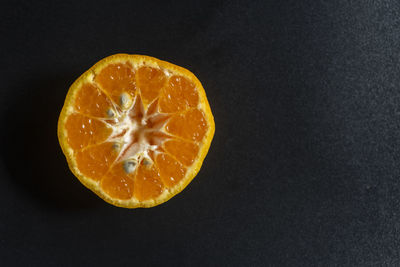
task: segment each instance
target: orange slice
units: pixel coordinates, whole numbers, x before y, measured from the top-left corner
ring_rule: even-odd
[[[76,80],[69,89],[58,123],[58,138],[71,170],[80,181],[104,200],[114,205],[127,208],[150,207],[163,203],[184,189],[197,174],[208,151],[215,131],[214,119],[201,83],[190,71],[176,65],[150,57],[139,55],[117,54],[101,60]]]

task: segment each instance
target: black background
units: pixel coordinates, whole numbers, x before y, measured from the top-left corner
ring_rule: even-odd
[[[121,266],[317,266],[391,266],[400,264],[400,138],[400,5],[398,1],[206,1],[190,2],[110,1],[76,2],[34,1],[3,3],[0,16],[1,90],[0,100],[1,120],[0,203],[0,265],[5,266],[89,266],[98,265]],[[101,58],[119,52],[150,55],[190,69],[203,83],[215,118],[216,133],[208,155],[198,176],[183,192],[164,204],[154,208],[132,210],[117,208],[105,203],[79,183],[69,170],[56,137],[57,120],[68,88],[77,77]]]

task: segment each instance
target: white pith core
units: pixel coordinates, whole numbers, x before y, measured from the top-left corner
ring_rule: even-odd
[[[108,118],[103,121],[112,129],[112,133],[106,142],[114,142],[113,146],[118,152],[116,162],[123,162],[123,168],[126,173],[130,173],[134,172],[139,164],[150,165],[154,163],[148,152],[152,151],[157,154],[159,148],[165,140],[165,137],[152,137],[152,133],[165,133],[162,128],[168,120],[167,115],[159,113],[158,108],[151,114],[148,113],[149,108],[145,109],[138,94],[133,101],[128,94],[122,94],[120,98],[120,107],[115,106],[113,111],[112,109],[107,111]],[[153,101],[148,107],[157,103]]]

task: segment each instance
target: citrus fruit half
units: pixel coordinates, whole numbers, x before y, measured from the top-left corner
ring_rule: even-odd
[[[184,189],[198,172],[211,144],[215,128],[213,117],[204,89],[198,79],[189,71],[176,65],[147,56],[122,54],[116,54],[101,60],[82,75],[73,83],[68,92],[58,121],[58,138],[71,170],[80,181],[104,200],[116,206],[131,208],[155,206],[166,201]]]

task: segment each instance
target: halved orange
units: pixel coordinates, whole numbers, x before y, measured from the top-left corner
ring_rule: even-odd
[[[58,123],[58,138],[72,172],[84,185],[106,201],[116,206],[129,208],[150,207],[163,203],[184,189],[199,171],[210,146],[215,130],[214,120],[203,87],[194,74],[183,68],[152,57],[139,55],[118,54],[105,58],[97,63],[77,79],[69,89]]]

